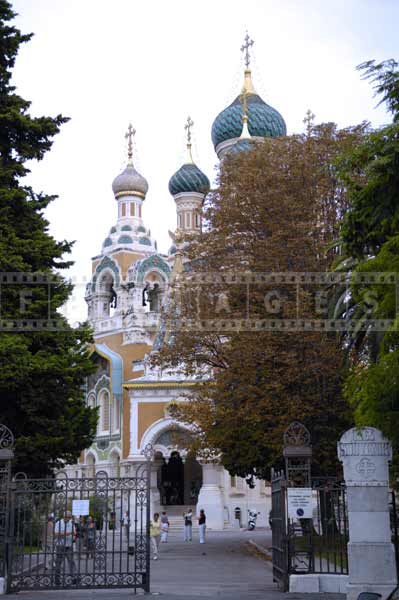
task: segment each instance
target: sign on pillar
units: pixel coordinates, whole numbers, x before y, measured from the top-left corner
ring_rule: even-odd
[[[357,600],[360,592],[373,592],[381,594],[383,600],[387,598],[396,586],[397,580],[394,548],[391,539],[389,508],[389,462],[392,457],[392,446],[379,430],[369,427],[359,429],[353,428],[343,434],[338,444],[338,456],[343,465],[344,477],[347,489],[349,532],[348,556],[349,568],[349,582],[347,588],[347,600]]]

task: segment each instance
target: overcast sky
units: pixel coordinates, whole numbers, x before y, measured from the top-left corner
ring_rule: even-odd
[[[399,1],[393,0],[12,0],[13,9],[20,14],[15,21],[24,33],[35,32],[33,40],[21,47],[14,72],[14,82],[20,94],[31,102],[34,116],[62,114],[71,118],[58,135],[52,149],[41,163],[33,164],[29,181],[35,190],[60,195],[47,211],[52,233],[57,239],[77,240],[72,254],[76,264],[70,273],[77,283],[75,296],[67,311],[72,321],[85,319],[84,284],[91,272],[91,257],[100,253],[102,242],[118,216],[111,188],[112,179],[125,167],[126,151],[124,135],[130,120],[136,130],[135,166],[147,179],[150,185],[142,215],[163,253],[171,244],[167,231],[175,228],[175,204],[168,191],[168,179],[181,166],[184,156],[184,126],[188,113],[194,121],[194,159],[212,181],[217,160],[210,136],[213,119],[238,95],[242,82],[243,62],[240,50],[247,29],[255,43],[253,47],[253,80],[257,92],[283,115],[290,133],[302,131],[305,112],[309,108],[315,113],[317,122],[334,121],[342,127],[368,119],[375,127],[390,120],[382,108],[377,109],[370,85],[360,79],[355,65],[369,59],[399,58]]]

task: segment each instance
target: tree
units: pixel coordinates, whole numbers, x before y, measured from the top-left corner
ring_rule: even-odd
[[[169,322],[170,339],[153,361],[164,367],[181,367],[188,376],[198,376],[199,371],[205,377],[191,401],[180,408],[180,418],[198,427],[196,450],[218,452],[222,463],[231,473],[246,477],[269,478],[271,467],[282,458],[282,433],[292,420],[302,420],[311,430],[315,452],[314,470],[333,473],[338,469],[335,447],[339,434],[352,423],[350,412],[341,392],[343,369],[342,352],[335,335],[315,329],[302,330],[298,324],[290,327],[290,320],[320,318],[316,311],[320,289],[309,278],[306,284],[290,284],[290,275],[300,272],[326,271],[334,257],[326,249],[338,234],[340,221],[347,206],[345,190],[338,179],[333,163],[339,152],[356,143],[363,134],[365,125],[341,132],[332,124],[310,127],[307,134],[255,143],[252,150],[227,157],[221,166],[217,190],[208,197],[205,212],[206,227],[202,234],[185,240],[186,272],[176,276],[172,291],[174,313]],[[262,284],[262,277],[269,274],[277,279],[266,279]]]
[[[53,138],[67,119],[59,115],[55,117],[32,117],[29,113],[30,103],[19,96],[11,82],[12,71],[20,44],[30,40],[32,34],[24,35],[10,23],[15,16],[7,0],[0,0],[0,268],[2,275],[0,352],[0,420],[12,430],[16,437],[16,452],[15,469],[25,471],[31,475],[48,475],[56,467],[76,461],[82,448],[89,446],[94,435],[97,417],[95,411],[85,406],[82,390],[86,377],[92,370],[87,347],[92,337],[86,324],[73,330],[59,311],[67,300],[73,288],[59,272],[71,265],[62,257],[70,252],[72,244],[66,241],[56,242],[48,232],[48,223],[43,215],[44,210],[56,197],[34,192],[32,188],[23,184],[22,179],[29,171],[26,165],[27,160],[40,160],[51,147]]]
[[[360,145],[342,156],[339,167],[340,176],[347,187],[352,209],[347,214],[342,227],[343,252],[345,259],[352,264],[351,300],[354,308],[352,317],[359,323],[354,335],[355,351],[351,353],[351,368],[346,383],[346,395],[355,410],[356,423],[360,426],[367,425],[378,426],[393,443],[396,453],[399,448],[399,387],[398,374],[399,348],[397,295],[399,258],[399,64],[391,59],[380,63],[369,61],[359,66],[365,77],[374,83],[376,93],[387,106],[393,117],[393,122],[367,134]],[[379,319],[392,325],[374,328],[373,322]],[[385,279],[371,278],[366,275],[380,272]],[[366,283],[358,283],[362,275]]]

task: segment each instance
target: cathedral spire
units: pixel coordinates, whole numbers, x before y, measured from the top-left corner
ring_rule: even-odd
[[[192,149],[191,138],[191,128],[193,127],[194,123],[190,116],[188,116],[186,123],[184,127],[186,131],[187,141],[187,153],[188,155],[187,160],[187,164],[194,164],[194,160],[193,162],[191,147]]]

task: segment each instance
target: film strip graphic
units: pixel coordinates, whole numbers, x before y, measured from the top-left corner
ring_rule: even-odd
[[[21,291],[31,290],[36,286],[47,287],[49,307],[50,306],[52,286],[59,285],[60,281],[60,276],[54,273],[32,272],[0,272],[0,332],[23,332],[68,330],[69,326],[65,319],[57,318],[39,319],[9,318],[11,317],[3,318],[1,314],[2,298],[2,290],[7,286],[21,286]]]
[[[214,273],[185,273],[180,280],[181,298],[184,294],[184,290],[196,290],[199,299],[203,288],[214,286],[223,295],[228,295],[229,286],[245,287],[249,298],[252,290],[262,291],[262,285],[269,296],[278,291],[280,286],[286,290],[292,286],[297,295],[298,307],[297,318],[277,318],[270,314],[262,318],[257,317],[251,318],[249,309],[242,317],[232,314],[217,315],[213,318],[202,318],[199,311],[196,318],[181,319],[165,324],[168,329],[226,334],[245,331],[252,332],[266,331],[271,332],[302,332],[310,331],[329,332],[386,331],[394,325],[395,319],[382,319],[364,318],[363,320],[346,318],[329,318],[318,315],[314,318],[301,318],[299,292],[310,288],[322,293],[328,293],[338,287],[342,294],[349,294],[351,286],[368,286],[389,285],[395,287],[396,311],[398,315],[399,299],[399,273],[393,272],[348,273],[332,272],[269,272],[263,273],[230,271]]]

